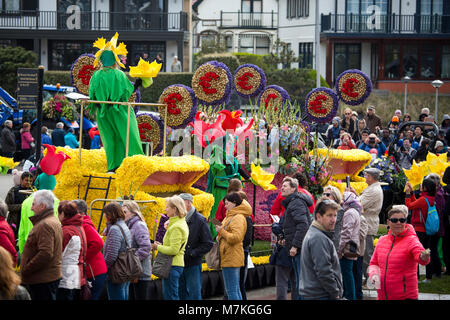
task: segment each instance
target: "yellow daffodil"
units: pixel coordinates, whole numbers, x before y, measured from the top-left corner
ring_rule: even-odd
[[[95,53],[94,67],[97,67],[98,63],[103,52],[107,51],[111,51],[114,55],[116,63],[121,67],[125,68],[118,57],[118,55],[122,55],[126,56],[128,52],[125,45],[122,41],[118,46],[117,43],[119,34],[116,32],[114,36],[112,37],[110,41],[106,42],[106,41],[103,37],[96,40],[93,45],[94,47],[100,49]]]
[[[408,179],[409,183],[411,183],[412,187],[415,188],[421,184],[424,176],[423,173],[424,165],[423,163],[420,167],[413,159],[412,167],[408,170],[403,169],[405,174]]]
[[[435,154],[431,152],[427,154],[426,162],[428,166],[430,173],[435,173],[442,177],[446,168],[450,165],[447,161],[447,154],[445,153],[441,154],[438,156]]]
[[[2,174],[6,174],[8,170],[15,168],[19,163],[20,162],[14,162],[13,158],[1,157],[0,155],[0,170]]]
[[[251,178],[253,183],[263,188],[265,191],[270,190],[274,190],[278,189],[272,184],[271,183],[273,180],[275,175],[267,172],[263,170],[260,166],[261,165],[255,166],[253,162],[252,164],[251,162]]]
[[[133,67],[134,66],[130,66],[130,76],[136,78],[141,78],[143,81],[143,85],[145,88],[152,84],[152,79],[150,78],[153,78],[157,76],[162,66],[162,64],[157,63],[156,60],[151,63],[148,62],[140,58],[139,62],[138,62],[137,66]]]

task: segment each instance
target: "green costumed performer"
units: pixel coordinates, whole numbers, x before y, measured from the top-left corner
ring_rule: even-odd
[[[93,74],[89,83],[89,96],[91,100],[121,102],[127,102],[132,94],[143,81],[138,79],[134,86],[127,77],[124,72],[116,66],[125,67],[120,61],[118,55],[122,55],[126,56],[127,52],[125,44],[121,43],[117,46],[118,34],[117,32],[108,43],[104,38],[97,39],[93,46],[99,49],[95,56],[94,66],[95,68],[100,60],[103,66]],[[107,161],[107,168],[109,172],[114,172],[121,164],[125,157],[127,138],[128,105],[100,104],[90,104],[91,113],[96,113],[96,117],[101,139],[106,153]],[[140,155],[144,155],[135,114],[132,107],[130,113],[129,151],[127,156]],[[144,87],[149,86],[152,81],[145,80]]]

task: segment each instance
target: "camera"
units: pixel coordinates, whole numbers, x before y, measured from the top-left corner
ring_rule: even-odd
[[[374,144],[376,140],[374,139],[376,138],[369,138],[369,143],[373,144],[373,142]]]

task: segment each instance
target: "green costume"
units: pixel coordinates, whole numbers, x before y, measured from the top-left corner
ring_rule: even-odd
[[[21,255],[27,239],[29,233],[33,227],[33,225],[29,218],[35,214],[31,209],[34,197],[32,193],[22,204],[20,224],[18,234],[18,241],[19,251]],[[58,215],[59,199],[55,198],[54,207],[54,211],[56,218]]]
[[[211,160],[207,183],[206,192],[211,193],[214,197],[215,201],[210,214],[210,220],[214,218],[220,202],[226,195],[230,180],[234,178],[241,179],[239,172],[239,165],[236,158],[231,155],[226,155],[223,149],[216,145],[212,145]],[[214,240],[217,235],[217,232],[213,223],[209,222],[210,232]],[[215,160],[222,155],[222,162]],[[226,139],[224,144],[226,146]]]
[[[46,173],[42,172],[36,179],[34,184],[38,190],[49,190],[53,191],[56,185],[56,177],[55,179],[54,175],[47,175]]]
[[[91,112],[96,114],[97,123],[103,145],[106,153],[108,170],[114,170],[119,167],[125,157],[126,147],[128,105],[98,104],[90,104]],[[114,67],[104,67],[94,73],[89,84],[89,95],[91,100],[122,102],[127,102],[134,90],[133,86],[123,71],[119,70]],[[143,154],[142,146],[135,114],[133,108],[131,108],[130,115],[129,156]],[[109,51],[105,51],[102,55],[102,57],[106,55]]]

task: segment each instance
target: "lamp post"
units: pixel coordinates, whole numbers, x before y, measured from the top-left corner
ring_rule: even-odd
[[[406,114],[407,98],[407,82],[412,79],[408,76],[405,76],[403,79],[405,83],[405,87],[404,100],[404,107],[403,114]]]
[[[436,89],[435,104],[435,120],[437,124],[438,122],[438,92],[439,88],[443,85],[443,82],[439,80],[435,80],[430,84]]]

